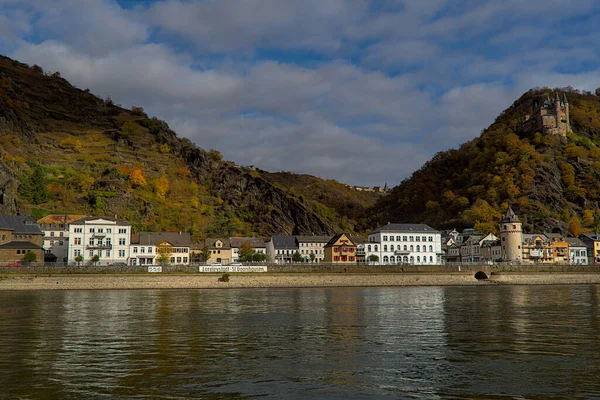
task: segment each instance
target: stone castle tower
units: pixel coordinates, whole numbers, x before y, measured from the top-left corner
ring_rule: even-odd
[[[522,260],[522,246],[523,240],[522,225],[519,219],[510,206],[500,223],[500,235],[503,260],[509,261]]]
[[[557,135],[565,137],[570,128],[569,104],[565,93],[562,100],[560,98],[557,91],[553,99],[549,94],[544,97],[538,97],[533,100],[533,116],[527,116],[524,128],[525,131],[538,131],[545,135]]]

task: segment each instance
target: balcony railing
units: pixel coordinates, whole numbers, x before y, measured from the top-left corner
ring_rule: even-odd
[[[98,244],[94,245],[88,245],[87,244],[86,249],[91,250],[95,249],[104,250],[111,250],[112,248],[112,244]]]

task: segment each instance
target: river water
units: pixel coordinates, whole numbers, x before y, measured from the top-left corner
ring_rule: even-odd
[[[413,398],[418,399],[543,399],[600,398],[600,285],[571,286],[526,286],[276,289],[0,292],[0,399],[137,399],[141,398],[202,399],[268,398],[277,399],[312,398],[331,399]]]

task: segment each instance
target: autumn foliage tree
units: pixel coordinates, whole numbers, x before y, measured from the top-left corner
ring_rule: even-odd
[[[154,188],[157,196],[164,199],[170,187],[169,179],[165,176],[160,176],[155,182]]]
[[[134,187],[139,186],[145,186],[147,183],[142,171],[138,168],[134,168],[129,176],[130,181]]]
[[[158,257],[157,256],[157,261],[162,264],[165,264],[169,263],[171,256],[173,252],[173,247],[167,242],[163,241],[157,245],[157,249],[156,249]]]

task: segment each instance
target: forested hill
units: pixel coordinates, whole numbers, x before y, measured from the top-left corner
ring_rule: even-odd
[[[312,184],[295,184],[293,179],[280,180],[261,176],[268,173],[245,169],[223,159],[217,150],[204,151],[186,139],[178,138],[165,122],[147,116],[142,108],[124,109],[109,99],[103,100],[86,90],[75,88],[57,73],[46,74],[40,66],[28,66],[0,55],[0,212],[14,213],[19,209],[38,218],[51,213],[64,213],[118,216],[132,222],[135,230],[164,231],[189,231],[195,239],[211,236],[290,234],[330,234],[341,230],[352,231],[357,224],[354,219],[380,197],[374,193],[358,196],[350,187],[311,177]],[[315,184],[325,193],[319,197],[313,196]]]
[[[598,209],[600,197],[600,97],[591,93],[567,88],[558,90],[561,99],[565,93],[570,105],[571,131],[566,139],[555,136],[547,136],[535,131],[525,132],[523,128],[527,115],[532,113],[532,101],[547,94],[553,98],[557,94],[550,89],[529,90],[498,117],[495,122],[478,137],[454,149],[438,153],[420,169],[394,189],[390,195],[382,198],[370,211],[374,218],[371,223],[400,222],[424,222],[441,229],[473,227],[479,230],[495,232],[502,213],[511,205],[524,222],[524,228],[530,231],[559,229],[577,234],[581,231],[600,230],[600,215]]]

